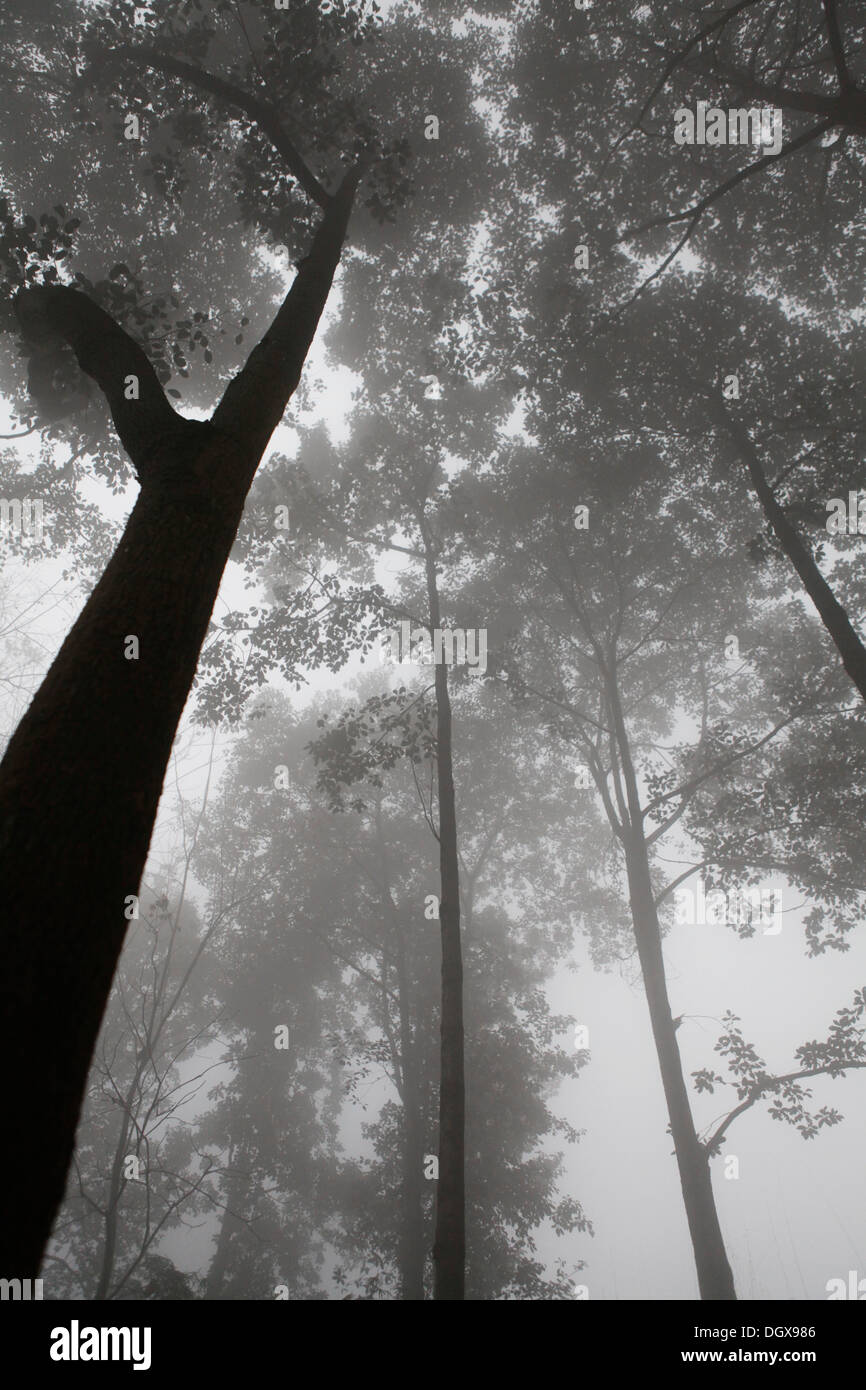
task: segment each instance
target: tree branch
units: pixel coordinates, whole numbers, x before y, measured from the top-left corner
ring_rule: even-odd
[[[4,434],[0,434],[0,439],[5,440],[12,440],[27,436],[41,429],[41,425],[37,423],[25,430],[16,433]]]
[[[713,861],[704,860],[697,864],[692,865],[672,880],[655,896],[654,901],[656,908],[685,881],[704,867],[709,867]]]
[[[676,68],[683,63],[691,51],[714,32],[723,28],[738,13],[756,3],[758,0],[740,0],[715,20],[697,33],[684,48],[670,58],[661,76],[657,81],[629,130],[617,142],[614,150],[631,134],[638,128]]]
[[[82,371],[95,381],[106,397],[117,432],[139,476],[156,439],[168,432],[175,432],[191,423],[176,413],[167,399],[149,359],[143,349],[112,317],[85,294],[67,287],[35,286],[17,291],[14,302],[14,310],[25,338],[38,350],[61,341],[72,349]],[[128,376],[137,377],[137,399],[126,399],[125,384]]]
[[[618,242],[628,241],[650,230],[684,221],[688,224],[685,231],[671,252],[667,254],[661,264],[642,282],[631,296],[614,312],[613,317],[617,317],[636,300],[646,287],[660,276],[691,238],[705,212],[717,201],[742,182],[773,163],[782,159],[816,140],[839,121],[831,116],[784,145],[777,153],[764,156],[741,169],[692,206],[679,212],[654,218],[624,233],[618,238]]]
[[[258,457],[281,419],[287,403],[296,388],[338,265],[356,190],[365,166],[357,165],[347,171],[339,188],[330,201],[315,236],[310,250],[269,330],[253,350],[244,366],[229,384],[212,418],[213,425],[228,434],[242,436]],[[255,406],[254,412],[249,411],[251,401]]]
[[[840,85],[843,93],[854,86],[847,64],[842,37],[839,26],[835,0],[822,0],[827,26],[829,42]]]
[[[177,77],[216,97],[226,105],[241,111],[250,118],[270,141],[302,188],[321,208],[328,209],[332,196],[316,178],[296,147],[285,131],[274,108],[235,84],[186,61],[174,58],[153,48],[129,46],[122,46],[112,51],[114,55],[160,72],[165,75]],[[100,49],[100,58],[105,56]]]
[[[788,517],[768,481],[749,431],[744,424],[728,411],[716,392],[710,392],[708,400],[718,426],[734,441],[747,468],[752,486],[772,529],[800,578],[839,654],[846,672],[866,701],[866,649],[843,606],[824,577],[808,546]]]
[[[652,219],[625,233],[619,240],[628,240],[649,230],[683,221],[691,220],[693,224],[718,200],[737,185],[769,165],[783,159],[792,153],[817,139],[837,122],[832,119],[826,119],[785,144],[777,153],[766,155],[741,169],[692,206],[679,212]]]
[[[655,798],[643,810],[643,818],[654,814],[657,808],[676,797],[690,798],[693,792],[705,782],[718,775],[734,764],[758,751],[770,741],[782,730],[790,725],[797,716],[794,714],[787,717],[775,725],[763,736],[754,743],[736,750],[726,757],[719,759],[706,770],[689,778],[671,791]],[[647,843],[657,836],[655,831]]]
[[[735,1118],[746,1111],[768,1092],[776,1089],[781,1085],[822,1075],[837,1076],[852,1068],[866,1068],[866,1061],[849,1060],[770,1078],[754,1087],[750,1094],[728,1114],[712,1134],[703,1143],[704,1149],[709,1155],[717,1145]]]
[[[687,69],[697,75],[735,86],[745,96],[761,100],[779,108],[821,116],[836,125],[842,125],[862,132],[866,131],[866,99],[852,84],[839,95],[796,90],[759,81],[750,75],[732,67],[718,65],[713,67],[694,64]]]

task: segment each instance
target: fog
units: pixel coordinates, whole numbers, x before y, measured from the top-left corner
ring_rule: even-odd
[[[866,794],[862,333],[864,17],[816,0],[772,6],[356,3],[99,5],[13,3],[0,24],[3,154],[0,200],[0,652],[0,869],[5,883],[3,1041],[21,1143],[3,1157],[4,1287],[39,1277],[44,1302],[313,1301],[824,1302],[866,1298],[866,960],[863,835]]]

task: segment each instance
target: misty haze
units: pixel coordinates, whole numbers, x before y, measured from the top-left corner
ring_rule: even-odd
[[[866,498],[863,331],[866,10],[833,0],[594,0],[380,0],[7,0],[0,21],[0,638],[3,1113],[14,1135],[0,1147],[0,1299],[55,1304],[51,1361],[119,1360],[159,1371],[159,1326],[134,1309],[106,1314],[117,1335],[75,1304],[320,1301],[685,1302],[697,1346],[704,1304],[741,1302],[739,1344],[800,1353],[811,1318],[762,1314],[761,1303],[866,1301]]]

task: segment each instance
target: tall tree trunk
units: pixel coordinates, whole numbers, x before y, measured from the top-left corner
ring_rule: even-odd
[[[422,1175],[423,1149],[422,1115],[417,1048],[412,1019],[413,997],[406,952],[406,934],[404,924],[394,899],[389,855],[382,822],[381,798],[376,801],[375,824],[382,876],[381,889],[383,902],[389,923],[396,967],[400,1046],[399,1055],[399,1073],[395,1078],[402,1109],[402,1139],[401,1220],[398,1255],[402,1301],[422,1301],[424,1297],[424,1269],[426,1258],[423,1199],[424,1180]]]
[[[0,1046],[7,1064],[4,1100],[16,1124],[16,1141],[0,1146],[0,1186],[9,1206],[0,1230],[0,1267],[15,1277],[34,1277],[63,1191],[88,1070],[126,928],[125,904],[138,892],[168,759],[249,486],[267,443],[297,383],[337,266],[358,175],[349,173],[324,215],[307,259],[269,330],[226,391],[210,423],[185,421],[172,410],[143,351],[85,295],[65,289],[23,291],[18,313],[25,328],[65,339],[108,398],[115,424],[139,476],[142,488],[120,543],[12,739],[0,767],[0,875],[3,881]],[[131,373],[139,378],[140,398],[126,401],[124,383]],[[128,659],[130,636],[138,641],[138,659]]]
[[[866,648],[857,634],[843,606],[839,603],[806,544],[790,521],[776,498],[763,470],[756,448],[746,427],[729,414],[720,401],[714,400],[715,412],[721,424],[736,444],[746,465],[756,496],[773,531],[798,574],[841,658],[844,668],[862,696],[866,701]]]
[[[708,1157],[696,1134],[668,997],[659,925],[654,900],[645,841],[641,832],[634,834],[626,852],[631,910],[647,1002],[667,1107],[690,1235],[694,1253],[701,1299],[729,1300],[737,1298],[716,1209]]]
[[[425,1260],[422,1164],[423,1152],[421,1101],[415,1039],[412,1026],[410,989],[402,930],[399,922],[396,927],[397,943],[397,974],[400,1020],[400,1039],[402,1082],[403,1137],[402,1218],[399,1258],[401,1281],[401,1299],[405,1301],[420,1301],[424,1299],[424,1268]]]
[[[208,1271],[205,1296],[207,1300],[216,1300],[221,1297],[229,1267],[232,1238],[245,1224],[241,1215],[245,1196],[249,1188],[249,1175],[237,1166],[237,1153],[230,1161],[230,1170],[226,1188],[225,1202],[214,1253]]]
[[[700,1297],[707,1300],[735,1300],[736,1294],[715,1204],[708,1156],[697,1136],[667,991],[660,927],[655,903],[638,786],[618,690],[615,661],[611,660],[606,676],[609,701],[626,790],[630,823],[624,827],[626,860],[632,918],[653,1035],[666,1102],[697,1273]]]
[[[437,716],[437,771],[441,894],[439,907],[442,957],[441,980],[441,1029],[438,1180],[434,1248],[434,1298],[438,1300],[462,1300],[465,1295],[465,1101],[462,949],[461,945],[458,848],[452,752],[452,717],[446,665],[442,662],[434,667]],[[433,631],[442,627],[434,551],[428,534],[425,547],[430,622]]]
[[[124,1104],[121,1127],[113,1158],[109,1182],[109,1189],[105,1207],[103,1252],[97,1284],[93,1297],[94,1301],[107,1300],[115,1265],[120,1201],[124,1186],[123,1170],[130,1127],[130,1112],[131,1098],[127,1096]]]

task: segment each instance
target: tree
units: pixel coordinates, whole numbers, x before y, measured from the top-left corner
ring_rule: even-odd
[[[207,671],[215,673],[204,694],[204,707],[210,717],[231,711],[274,668],[295,679],[305,660],[341,669],[352,647],[366,654],[388,620],[422,626],[432,647],[452,626],[445,586],[446,575],[458,565],[463,541],[462,519],[449,483],[447,457],[477,431],[491,407],[490,393],[461,383],[447,393],[456,410],[453,425],[436,410],[423,388],[438,365],[439,343],[416,345],[394,290],[380,300],[380,328],[365,340],[365,377],[373,405],[356,420],[353,446],[334,451],[321,429],[305,436],[302,465],[293,468],[286,460],[279,484],[291,503],[293,536],[267,530],[248,539],[248,561],[269,584],[274,602],[248,616],[233,613],[224,620],[225,640],[213,645],[206,657]],[[438,1299],[463,1298],[465,1257],[465,1103],[460,861],[454,770],[451,682],[446,658],[437,660],[432,678],[434,727],[424,727],[420,692],[397,692],[392,699],[375,695],[368,718],[344,719],[334,733],[329,752],[363,764],[380,712],[400,743],[405,702],[407,738],[435,754],[436,796],[429,801],[429,822],[439,846],[439,916],[442,946],[440,1110],[435,1254]],[[374,555],[395,552],[418,567],[418,580],[390,601],[368,577]],[[428,274],[424,280],[431,327],[442,338],[442,325],[467,293],[461,277]],[[443,255],[437,239],[429,234],[415,250],[410,268],[416,279]],[[447,266],[456,263],[466,233],[460,228],[450,230]],[[340,586],[325,565],[334,556],[356,583]],[[242,630],[250,647],[238,653],[235,639]],[[347,336],[350,345],[356,325],[350,321]]]
[[[262,1064],[238,1067],[239,1105],[230,1086],[216,1114],[203,1119],[200,1135],[235,1133],[238,1120],[257,1113],[265,1096],[273,1126],[255,1125],[244,1158],[246,1213],[269,1191],[281,1203],[303,1198],[311,1171],[317,1171],[318,1232],[340,1253],[340,1286],[369,1298],[429,1296],[436,1152],[439,986],[438,932],[430,901],[439,864],[418,789],[428,796],[433,767],[403,757],[347,788],[342,811],[327,811],[306,746],[324,712],[354,714],[333,696],[299,720],[267,692],[258,703],[225,789],[228,815],[207,837],[211,862],[235,862],[242,844],[266,888],[254,931],[241,929],[231,944],[224,1012],[244,1023],[243,1053],[267,1052],[268,1021],[291,1017],[291,1047],[277,1054],[273,1077],[265,1082]],[[504,741],[484,710],[457,709],[466,791],[461,800],[461,853],[467,986],[467,1297],[566,1297],[566,1275],[551,1278],[534,1255],[533,1234],[545,1219],[563,1233],[586,1228],[579,1204],[557,1191],[560,1156],[549,1153],[545,1135],[575,1139],[573,1128],[554,1116],[548,1100],[559,1078],[575,1073],[587,1055],[552,1044],[567,1021],[550,1015],[542,985],[570,941],[566,916],[579,892],[577,875],[559,872],[562,844],[575,838],[572,824],[541,855],[528,825],[539,828],[532,757],[518,775],[512,759],[492,759],[491,740]],[[330,1105],[327,1070],[338,1063],[341,1143],[332,1135],[330,1173],[324,1147],[302,1123],[304,1097],[314,1102],[322,1123]],[[296,1076],[294,1107],[283,1110],[278,1072]],[[361,1155],[351,1113],[370,1111]],[[225,1254],[234,1270],[245,1231],[240,1223]],[[329,793],[337,792],[340,760],[325,758]],[[313,994],[311,971],[330,956],[333,973],[317,975]],[[509,746],[525,748],[530,732],[513,730]],[[376,1079],[386,1075],[385,1099],[376,1099]]]
[[[255,54],[229,90],[194,64],[174,61],[184,42],[206,62],[211,40],[219,52],[227,20],[220,5],[179,34],[172,20],[168,55],[159,40],[166,15],[150,10],[146,20],[158,53],[142,44],[142,29],[124,19],[124,6],[73,27],[80,54],[106,51],[147,71],[181,78],[199,103],[202,91],[242,108],[254,141],[274,144],[281,178],[298,183],[323,209],[319,225],[282,307],[207,421],[186,420],[170,404],[155,366],[136,337],[85,292],[62,283],[56,255],[17,271],[14,312],[32,352],[45,356],[64,344],[102,393],[140,484],[139,497],[117,549],[10,743],[0,769],[0,860],[7,878],[3,1027],[21,1141],[4,1153],[2,1174],[9,1191],[35,1190],[33,1205],[18,1203],[2,1237],[6,1265],[34,1273],[62,1191],[87,1069],[123,938],[124,908],[137,894],[171,744],[190,686],[212,607],[252,478],[297,383],[336,272],[357,187],[376,151],[370,127],[360,136],[354,110],[340,110],[339,132],[323,143],[321,157],[331,164],[327,189],[283,131],[273,107],[249,98],[244,84],[255,67]],[[349,10],[338,23],[310,7],[303,10],[308,39],[328,54],[367,35],[365,11]],[[288,61],[273,32],[280,18],[273,15],[265,58],[278,70]],[[64,921],[57,921],[55,896],[63,893]],[[334,138],[346,163],[335,169]],[[256,177],[270,176],[267,159]]]
[[[795,159],[818,142],[826,150],[822,204],[830,191],[842,217],[862,180],[862,158],[848,157],[850,140],[859,141],[866,132],[866,93],[858,76],[863,28],[853,15],[839,13],[835,0],[823,0],[806,22],[799,6],[781,5],[766,24],[753,2],[730,5],[708,23],[695,27],[692,18],[671,16],[674,33],[661,74],[653,84],[623,139],[647,133],[643,123],[666,96],[671,83],[678,81],[687,100],[705,99],[707,92],[722,91],[721,99],[756,100],[794,120],[796,133],[775,152],[761,154],[682,210],[652,217],[627,233],[629,239],[660,228],[686,228],[645,285],[670,266],[721,199],[733,194],[745,180],[762,179],[781,161]],[[838,649],[845,669],[862,696],[866,697],[866,649],[806,542],[775,496],[749,428],[737,409],[725,408],[718,391],[707,394],[708,408],[723,441],[730,441],[738,452],[772,531],[791,562]],[[786,200],[783,214],[789,239],[803,238],[803,221],[809,241],[799,249],[807,264],[819,257],[825,265],[832,255],[833,335],[841,340],[843,316],[838,310],[847,297],[846,275],[838,263],[840,251],[850,266],[852,255],[850,241],[831,247],[823,225],[819,243],[802,212]],[[784,424],[789,449],[791,428],[842,423],[828,408],[818,420],[800,408]],[[788,85],[794,73],[808,73],[820,90]],[[827,383],[823,383],[825,399],[832,396]],[[763,203],[774,198],[770,187]],[[728,288],[737,298],[737,285]]]
[[[500,524],[485,531],[500,538],[475,602],[521,615],[506,647],[493,655],[496,665],[505,665],[513,698],[532,702],[554,735],[573,748],[597,793],[619,851],[674,1144],[702,1298],[733,1298],[733,1282],[712,1193],[709,1159],[694,1120],[677,1040],[663,956],[664,912],[675,891],[707,864],[716,865],[725,888],[785,872],[785,855],[768,862],[760,847],[747,845],[742,856],[676,854],[692,866],[670,878],[654,860],[661,847],[712,785],[754,785],[755,769],[790,728],[839,712],[845,693],[825,667],[826,653],[800,609],[786,611],[784,631],[796,641],[798,678],[793,680],[789,658],[777,651],[766,614],[773,611],[775,580],[750,563],[731,517],[717,510],[713,482],[693,454],[687,468],[669,439],[663,463],[648,442],[626,436],[620,420],[595,411],[590,432],[568,436],[541,408],[529,421],[536,444],[503,450],[492,483],[475,485],[475,513],[495,504]],[[674,719],[695,731],[678,746],[668,746]],[[742,929],[754,932],[756,917],[745,915]],[[616,431],[616,463],[606,429]]]
[[[207,1053],[221,1033],[219,1014],[208,1016],[210,989],[202,965],[236,903],[223,902],[205,925],[186,898],[191,863],[206,804],[213,759],[213,743],[204,798],[185,834],[180,860],[163,868],[160,887],[148,885],[115,981],[89,1079],[82,1130],[73,1159],[73,1171],[46,1258],[49,1290],[53,1296],[81,1296],[101,1300],[141,1297],[193,1297],[179,1274],[172,1293],[171,1264],[157,1247],[167,1231],[192,1216],[210,1187],[210,1174],[184,1161],[184,1117],[213,1067]]]
[[[858,371],[862,288],[850,268],[862,243],[863,22],[829,0],[605,6],[428,4],[422,12],[300,0],[287,11],[230,0],[152,0],[140,7],[58,0],[29,17],[13,2],[0,29],[9,148],[0,213],[0,315],[17,439],[41,431],[37,484],[55,503],[54,548],[86,526],[91,567],[107,537],[79,494],[81,481],[142,489],[119,547],[0,766],[0,863],[10,886],[6,994],[23,1142],[0,1173],[18,1191],[21,1158],[44,1203],[31,1240],[16,1212],[6,1258],[32,1271],[61,1180],[90,1049],[138,884],[172,738],[201,654],[203,717],[233,716],[265,681],[342,669],[404,623],[443,643],[434,672],[361,684],[358,704],[329,703],[316,751],[337,818],[325,812],[293,755],[294,787],[244,786],[244,825],[221,824],[221,839],[247,860],[250,831],[283,895],[262,890],[223,944],[233,1019],[223,1081],[181,1160],[212,1167],[195,1200],[215,1223],[209,1295],[287,1288],[317,1298],[326,1243],[368,1295],[425,1293],[428,1199],[417,1162],[435,1128],[435,1018],[442,1023],[436,1296],[468,1295],[561,1290],[532,1260],[533,1209],[556,1221],[555,1167],[540,1160],[515,1177],[512,1154],[551,1129],[526,1087],[554,1085],[559,1066],[543,1058],[542,974],[508,960],[507,940],[554,962],[570,926],[538,867],[571,830],[567,900],[599,959],[635,952],[639,959],[702,1297],[732,1299],[735,1290],[713,1196],[711,1160],[725,1134],[703,1124],[683,1063],[663,937],[678,893],[802,890],[807,949],[843,948],[861,912],[862,720],[842,672],[866,694],[860,614],[866,594],[853,535],[828,537],[825,500],[862,480]],[[763,1098],[809,1135],[833,1120],[806,1107],[805,1082],[860,1064],[860,999],[787,1069],[770,1070],[728,1015],[721,1044],[738,1096],[723,1125]],[[356,373],[348,445],[318,422],[260,467],[324,311],[355,197],[370,215],[354,217],[329,358]],[[679,101],[779,104],[785,120],[775,150],[678,143]],[[338,1037],[356,1099],[374,1075],[382,1088],[362,1164],[340,1152],[340,1070],[322,1047],[322,1027]],[[257,606],[207,627],[223,568],[234,546]],[[412,905],[432,874],[440,911],[441,973],[437,1004],[435,951],[413,939]],[[302,1042],[290,1058],[260,1045],[282,991],[302,1022]],[[485,634],[484,668],[471,678],[443,656],[454,632]],[[477,808],[478,783],[541,839],[534,867],[522,834]],[[496,1103],[510,1147],[494,1182],[478,1181]],[[334,877],[286,860],[289,839],[316,853],[316,834],[333,850]],[[407,175],[415,130],[427,175],[413,191]],[[516,861],[550,917],[522,901]],[[509,764],[485,782],[479,749]],[[59,1033],[28,1021],[39,998]],[[527,998],[530,1042],[511,1037]],[[202,420],[180,416],[178,381]],[[490,1091],[472,1104],[473,1065]],[[53,1113],[61,1115],[63,1142],[47,1142]],[[300,257],[287,298],[281,265]],[[485,1211],[505,1213],[485,1244]],[[805,610],[792,565],[822,621]],[[485,969],[496,998],[478,1004]],[[702,1068],[698,1092],[723,1083]],[[50,1076],[45,1109],[33,1076]],[[509,887],[489,890],[495,862]],[[153,1288],[177,1286],[161,1266]]]

